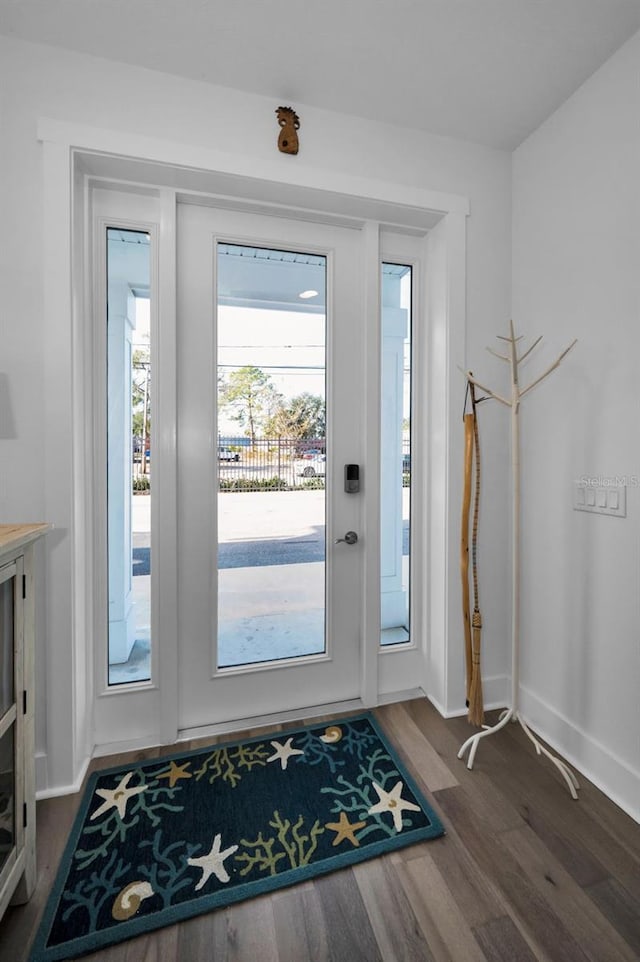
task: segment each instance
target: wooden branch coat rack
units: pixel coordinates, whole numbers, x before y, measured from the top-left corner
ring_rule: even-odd
[[[554,755],[544,747],[528,727],[519,709],[520,594],[520,508],[519,409],[522,398],[554,370],[578,341],[573,341],[542,374],[521,391],[519,383],[519,366],[540,342],[542,338],[538,337],[528,349],[518,358],[517,343],[522,338],[515,336],[513,323],[511,320],[509,337],[497,337],[508,344],[508,355],[500,354],[487,347],[488,352],[510,364],[511,382],[511,398],[507,399],[479,382],[469,371],[464,372],[468,381],[511,410],[511,463],[512,485],[512,613],[511,636],[512,665],[511,672],[511,706],[504,710],[495,726],[483,726],[483,730],[474,734],[464,742],[458,753],[460,760],[469,751],[467,766],[471,770],[480,740],[495,733],[507,725],[509,721],[518,722],[534,745],[538,755],[543,754],[557,767],[566,782],[572,797],[577,800],[578,781],[565,762]]]

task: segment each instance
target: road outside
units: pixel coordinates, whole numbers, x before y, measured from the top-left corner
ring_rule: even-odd
[[[218,561],[220,569],[324,561],[325,491],[295,491],[224,493],[220,495],[218,522],[219,550]],[[150,495],[138,495],[133,497],[134,575],[149,574]],[[403,489],[403,554],[407,555],[409,550],[409,488]]]

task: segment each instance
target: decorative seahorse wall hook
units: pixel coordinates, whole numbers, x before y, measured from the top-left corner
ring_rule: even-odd
[[[299,144],[297,132],[300,126],[300,121],[296,112],[290,107],[280,106],[275,111],[278,118],[278,123],[281,129],[278,140],[278,147],[281,152],[289,154],[298,154]]]

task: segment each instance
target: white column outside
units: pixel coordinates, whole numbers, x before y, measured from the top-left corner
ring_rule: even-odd
[[[408,605],[407,592],[403,587],[402,567],[403,557],[402,467],[404,364],[404,344],[408,331],[408,310],[400,307],[400,281],[396,275],[383,275],[382,294],[382,325],[383,339],[382,362],[381,464],[381,629],[408,627]]]
[[[132,479],[131,383],[132,333],[135,327],[135,299],[127,282],[119,277],[110,276],[108,287],[108,318],[107,341],[108,369],[108,509],[109,569],[109,665],[127,661],[135,641],[135,606],[132,595],[131,487]]]

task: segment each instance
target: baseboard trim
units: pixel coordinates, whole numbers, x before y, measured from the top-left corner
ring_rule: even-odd
[[[377,706],[368,706],[360,699],[352,699],[344,702],[327,703],[303,709],[295,709],[283,712],[247,717],[219,724],[181,730],[178,735],[178,740],[183,741],[216,735],[229,734],[246,729],[265,727],[276,724],[284,724],[291,721],[306,720],[317,716],[349,711],[364,711]],[[380,694],[377,702],[380,706],[397,702],[427,697],[421,687],[396,692]]]
[[[161,739],[159,733],[153,733],[133,739],[94,745],[92,753],[92,757],[102,757],[145,749],[161,747],[162,745]]]
[[[640,822],[640,773],[526,687],[520,685],[520,706],[525,719],[532,729],[537,734],[575,769],[586,777],[612,801],[635,821]],[[510,680],[509,676],[497,676],[483,679],[484,706],[486,711],[507,707]],[[468,710],[463,706],[446,709],[428,694],[429,700],[444,718],[465,716]]]
[[[633,819],[640,823],[640,773],[527,688],[521,686],[521,708],[526,721],[538,735]],[[345,711],[362,711],[365,707],[359,698],[348,701],[313,706],[305,710],[298,709],[277,714],[248,717],[223,724],[182,730],[179,734],[179,741],[230,733],[244,729],[279,724]],[[36,800],[57,797],[78,792],[82,786],[90,760],[86,759],[73,783],[47,788],[48,764],[46,753],[40,752],[35,755]],[[149,748],[162,747],[158,737],[148,736],[143,738],[95,746],[91,757],[97,757]],[[379,705],[416,698],[427,697],[442,716],[448,718],[463,716],[468,710],[463,706],[447,710],[420,688],[380,696]],[[483,680],[486,711],[505,707],[508,677],[496,676]]]
[[[532,729],[537,734],[556,751],[573,767],[587,778],[611,800],[634,820],[640,823],[640,808],[638,804],[640,797],[640,773],[526,687],[520,686],[520,702],[523,716]]]
[[[43,783],[39,781],[39,777],[45,779],[44,785],[46,786],[47,768],[47,758],[43,753],[36,755],[36,801],[45,799],[58,797],[79,792],[81,788],[91,759],[88,757],[84,760],[77,777],[73,783],[50,788],[46,787],[40,787]]]
[[[396,692],[388,693],[381,693],[378,700],[378,706],[404,701],[408,701],[427,697],[423,689],[419,687]]]
[[[311,706],[305,709],[294,709],[285,712],[246,717],[214,725],[179,730],[177,741],[181,742],[205,737],[230,734],[251,728],[256,728],[296,721],[310,719],[317,716],[342,712],[359,712],[367,710],[362,700],[358,698],[347,701]],[[36,758],[36,800],[62,796],[79,792],[91,759],[86,759],[77,778],[73,783],[51,788],[47,787],[48,774],[46,753],[37,753]],[[146,749],[164,747],[158,734],[150,734],[139,738],[95,745],[91,754],[91,758],[96,758]],[[424,691],[420,688],[415,688],[398,692],[381,694],[378,701],[379,705],[425,697]]]
[[[36,798],[41,797],[40,793],[46,790],[48,783],[48,758],[46,752],[36,752],[34,760],[35,764],[35,776]]]
[[[510,680],[505,674],[497,676],[491,676],[482,679],[484,707],[486,711],[502,708],[507,706],[508,684]],[[445,709],[432,695],[427,694],[428,698],[443,718],[451,718],[465,716],[468,710],[464,704]]]

